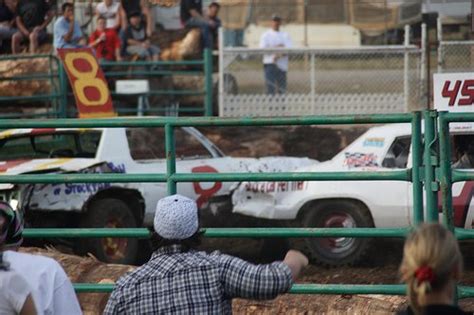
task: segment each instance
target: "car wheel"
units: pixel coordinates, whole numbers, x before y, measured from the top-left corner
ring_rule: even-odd
[[[356,203],[348,201],[332,201],[321,203],[309,209],[304,216],[303,223],[305,227],[336,228],[341,228],[374,227],[373,221],[369,212],[365,207]],[[358,238],[336,237],[334,238],[309,238],[305,240],[316,261],[322,265],[331,266],[353,265],[363,260],[372,240],[368,238]]]
[[[80,227],[85,228],[137,228],[137,221],[131,209],[122,201],[118,199],[108,198],[93,201],[84,217],[81,220]],[[79,252],[82,254],[90,253],[100,260],[107,263],[128,264],[134,264],[137,259],[139,240],[136,238],[96,238],[86,239],[88,238],[79,240]]]

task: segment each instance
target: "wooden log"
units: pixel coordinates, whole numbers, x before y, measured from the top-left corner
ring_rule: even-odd
[[[233,308],[234,314],[244,314],[248,315],[259,314],[382,314],[391,314],[406,305],[406,298],[398,296],[370,295],[293,295],[285,294],[271,301],[257,301],[237,299],[233,300]],[[92,257],[81,257],[62,253],[54,249],[23,248],[19,251],[51,257],[60,263],[72,282],[79,283],[114,283],[124,274],[135,269],[137,267],[124,265],[105,264]],[[109,294],[103,293],[82,293],[78,295],[84,314],[91,315],[101,314],[108,300]]]
[[[174,60],[195,59],[200,58],[201,52],[201,44],[200,37],[201,35],[199,29],[193,29],[189,30],[181,30],[175,33],[169,32],[158,32],[159,38],[155,38],[154,42],[158,44],[161,49],[160,59],[166,61]]]

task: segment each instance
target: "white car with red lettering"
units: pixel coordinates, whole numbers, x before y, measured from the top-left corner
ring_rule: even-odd
[[[405,227],[411,224],[413,207],[412,183],[401,181],[305,181],[292,183],[284,182],[242,182],[233,195],[233,212],[253,217],[277,220],[290,220],[291,226],[320,227],[381,227],[386,228]],[[411,167],[411,129],[409,124],[394,124],[371,128],[332,159],[321,163],[299,168],[296,172],[379,171],[398,170]],[[341,237],[324,239],[312,238],[307,240],[308,247],[314,255],[315,259],[325,265],[338,265],[351,264],[361,260],[369,247],[370,239],[358,239]],[[453,184],[454,221],[458,227],[472,228],[474,220],[474,205],[470,206],[474,191],[474,182],[466,182]],[[459,143],[462,138],[464,143],[474,143],[474,129],[460,128],[452,133],[455,143]]]
[[[0,175],[52,173],[129,173],[133,174],[154,173],[166,174],[165,141],[163,128],[98,128],[96,129],[17,129],[0,132]],[[157,201],[167,195],[166,183],[107,183],[77,184],[31,184],[21,185],[1,184],[0,189],[3,199],[18,204],[18,208],[24,211],[27,225],[37,227],[128,227],[151,226]],[[250,158],[234,158],[226,156],[212,143],[197,130],[189,127],[175,128],[176,152],[176,172],[183,173],[214,172],[218,173],[247,172],[252,170],[279,171],[290,171],[300,166],[316,163],[316,161],[304,158],[271,157],[258,159]],[[80,240],[77,247],[80,252],[91,252],[102,260],[112,262],[133,263],[138,254],[138,239],[111,239],[98,239]],[[213,183],[178,183],[177,192],[196,200],[200,208],[211,208],[215,214],[219,206],[230,206],[231,189],[238,183],[226,182]],[[276,159],[279,163],[272,163]]]

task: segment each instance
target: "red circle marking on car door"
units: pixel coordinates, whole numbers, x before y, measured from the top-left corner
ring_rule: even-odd
[[[196,201],[198,208],[199,208],[208,201],[210,197],[211,197],[216,193],[222,188],[222,182],[215,182],[213,186],[208,189],[204,189],[199,182],[193,182],[194,191],[198,196]],[[207,165],[199,166],[192,168],[192,173],[219,173],[216,169],[212,167]]]

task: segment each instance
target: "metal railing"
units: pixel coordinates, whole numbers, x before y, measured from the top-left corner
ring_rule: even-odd
[[[2,113],[0,116],[3,118],[49,117],[53,118],[63,116],[63,109],[66,105],[66,100],[64,90],[64,84],[67,79],[62,71],[58,71],[61,67],[59,60],[53,55],[48,54],[28,55],[22,54],[20,55],[0,55],[0,62],[5,62],[12,61],[10,68],[8,64],[4,64],[0,78],[0,84],[2,92],[0,98],[0,104],[4,106],[17,102],[20,104],[27,102],[37,102],[43,104],[50,104],[47,109],[42,108],[41,112],[25,114],[26,113]]]
[[[166,182],[168,194],[176,194],[176,185],[180,182],[247,181],[308,181],[351,180],[372,181],[391,180],[412,182],[413,204],[413,222],[415,226],[424,221],[422,179],[420,171],[422,163],[421,113],[376,115],[344,116],[317,116],[288,118],[232,119],[194,118],[158,118],[128,119],[122,118],[89,120],[85,119],[33,120],[14,121],[10,120],[0,120],[0,128],[77,128],[100,127],[108,128],[127,127],[165,127],[165,147],[167,159],[166,173],[162,174],[46,174],[10,175],[0,176],[0,183],[85,183],[154,182]],[[342,172],[270,173],[177,173],[174,140],[174,131],[175,127],[190,126],[198,127],[203,126],[264,126],[309,125],[362,124],[378,124],[381,123],[410,123],[412,131],[412,169],[374,172],[360,172],[346,171]],[[357,228],[353,229],[339,228],[206,228],[204,237],[244,237],[248,238],[263,237],[289,237],[293,238],[346,236],[351,237],[384,237],[397,238],[404,237],[412,228]],[[143,238],[148,236],[148,230],[143,228],[133,229],[25,229],[24,236],[29,238],[48,237],[90,238],[95,237],[128,237]],[[339,285],[295,284],[289,293],[360,294],[376,293],[381,294],[404,294],[404,285]],[[78,292],[111,292],[113,285],[103,284],[82,283],[74,285]]]
[[[163,114],[169,111],[169,107],[173,105],[176,113],[199,113],[205,116],[213,116],[213,81],[212,50],[205,49],[202,59],[178,61],[135,61],[105,62],[101,63],[105,76],[111,83],[118,79],[145,79],[151,82],[149,92],[136,95],[126,95],[118,93],[111,85],[111,94],[119,114],[126,114],[137,113],[137,96],[151,98],[150,105],[146,110],[147,114]],[[39,117],[58,118],[75,117],[77,112],[67,78],[62,64],[55,55],[7,55],[0,57],[0,61],[11,61],[17,63],[12,68],[6,69],[0,79],[0,85],[7,83],[12,95],[0,96],[0,104],[12,104],[37,101],[50,104],[49,108],[39,113],[28,114],[22,113],[11,114],[7,113],[0,114],[0,118],[14,118]],[[176,76],[195,76],[200,78],[199,83],[193,82],[188,85],[196,88],[176,89],[173,78]],[[199,96],[198,106],[194,107],[179,107],[182,98],[188,96]],[[25,64],[24,69],[25,74],[16,75],[23,60]],[[133,106],[117,106],[124,99]],[[18,96],[20,90],[28,95]],[[47,60],[47,62],[33,62],[39,60]],[[8,90],[4,88],[2,94],[6,94]],[[27,86],[22,85],[22,82],[28,82]]]

